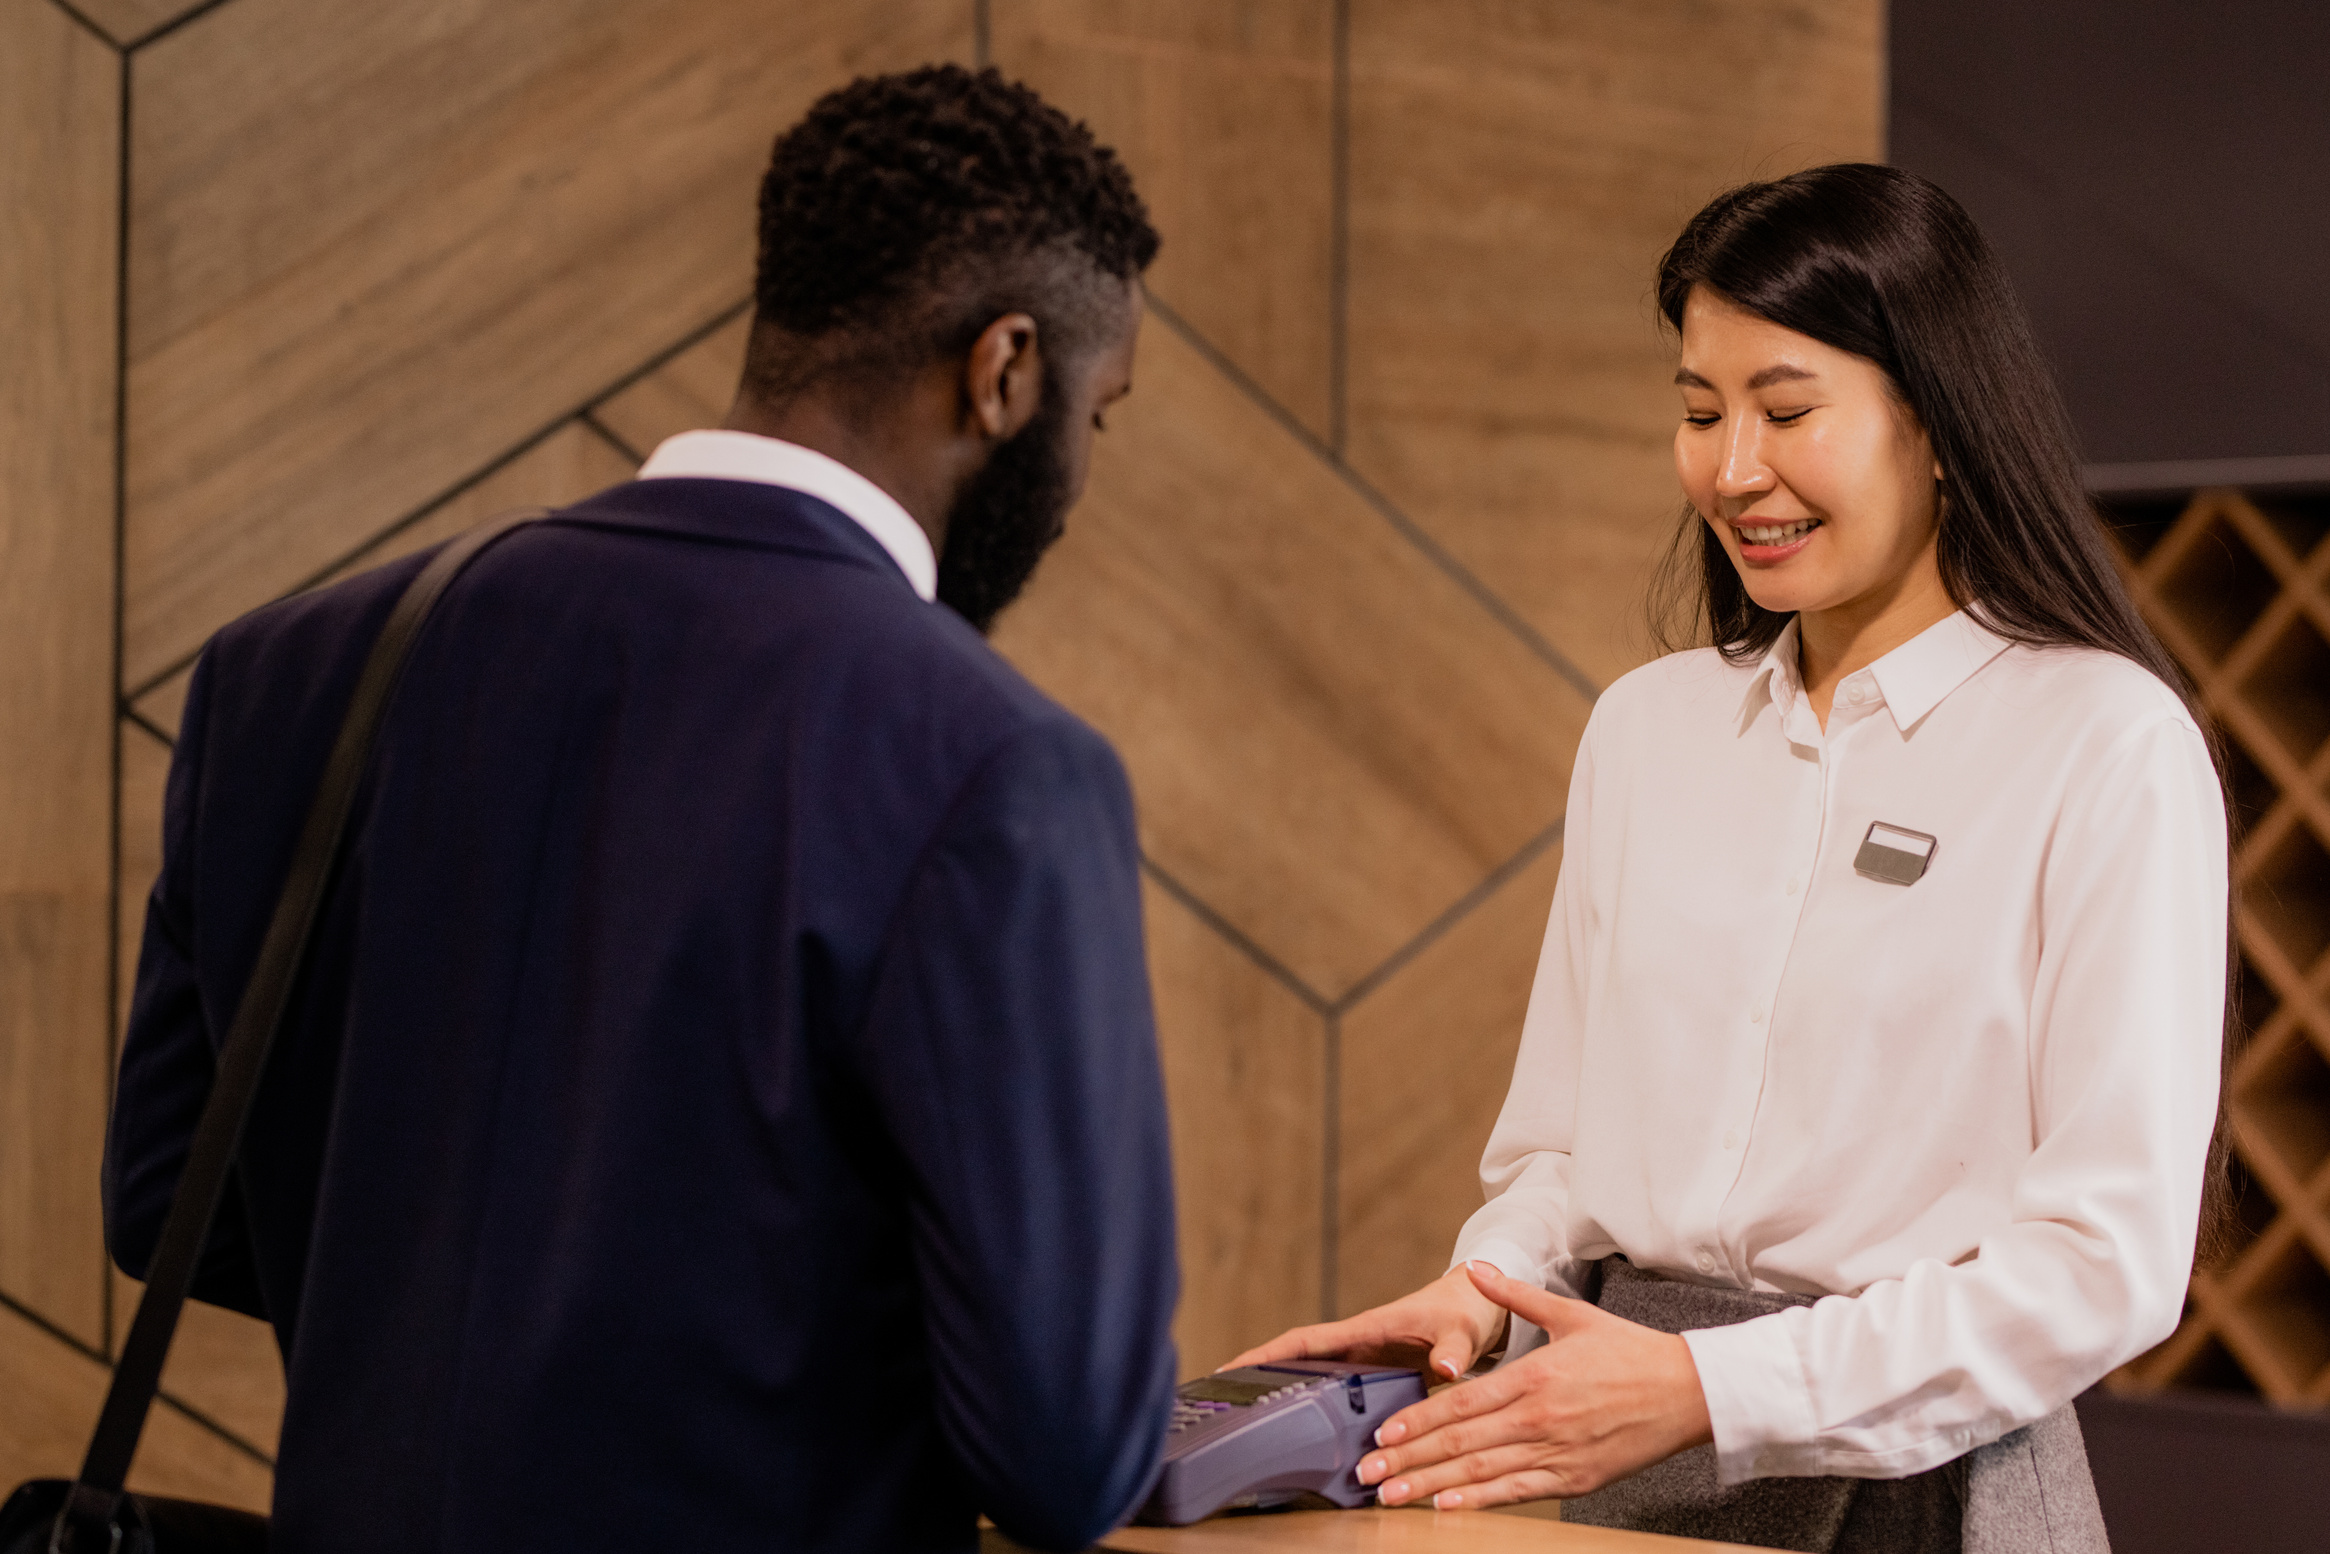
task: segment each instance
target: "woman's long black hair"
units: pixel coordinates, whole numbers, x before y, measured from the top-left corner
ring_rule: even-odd
[[[2223,761],[2213,726],[2183,673],[2140,616],[2081,480],[2070,421],[2055,382],[2002,268],[1971,218],[1950,194],[1916,174],[1877,164],[1836,164],[1726,191],[1693,217],[1659,264],[1657,301],[1666,320],[1680,334],[1690,292],[1701,285],[1749,313],[1874,363],[1929,437],[1942,473],[1938,558],[1941,578],[1953,600],[1999,636],[2033,646],[2077,645],[2110,651],[2144,666],[2180,696],[2209,741],[2222,783]],[[1760,658],[1793,617],[1756,605],[1711,526],[1687,508],[1653,599],[1652,630],[1668,649],[1701,632],[1734,663]],[[2227,1251],[2232,1216],[2223,1088],[2204,1184],[2199,1253],[2205,1262]],[[2228,976],[2227,1052],[2238,1025]]]

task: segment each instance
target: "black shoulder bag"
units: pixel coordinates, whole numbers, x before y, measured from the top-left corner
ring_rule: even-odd
[[[536,507],[489,520],[448,545],[407,585],[370,651],[308,813],[249,982],[217,1059],[217,1070],[153,1258],[147,1282],[77,1481],[36,1480],[20,1485],[0,1508],[0,1554],[254,1554],[267,1548],[269,1522],[265,1517],[218,1505],[125,1492],[127,1476],[200,1255],[226,1185],[265,1062],[307,956],[319,908],[343,850],[352,804],[410,648],[445,589],[472,559],[511,530],[544,514]]]

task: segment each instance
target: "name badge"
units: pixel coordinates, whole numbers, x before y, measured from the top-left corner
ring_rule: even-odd
[[[1937,844],[1934,836],[1879,822],[1871,825],[1854,860],[1855,871],[1869,878],[1905,885],[1914,884],[1925,872]]]

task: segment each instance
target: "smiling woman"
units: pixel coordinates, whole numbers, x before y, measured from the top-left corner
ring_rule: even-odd
[[[1564,1519],[1809,1551],[2102,1550],[2106,1545],[2071,1398],[2168,1334],[2179,1316],[2210,1175],[2225,997],[2226,841],[2222,792],[2199,719],[2111,567],[2052,385],[1980,233],[1942,190],[1892,168],[1840,165],[1729,192],[1691,221],[1660,267],[1661,309],[1680,335],[1675,466],[1690,507],[1667,602],[1687,605],[1699,642],[1620,679],[1597,703],[1574,768],[1565,855],[1511,1089],[1481,1166],[1488,1201],[1461,1229],[1450,1274],[1412,1295],[1345,1321],[1291,1332],[1240,1359],[1419,1356],[1453,1380],[1508,1335],[1501,1364],[1389,1419],[1359,1472],[1388,1502],[1470,1506],[1562,1495]]]

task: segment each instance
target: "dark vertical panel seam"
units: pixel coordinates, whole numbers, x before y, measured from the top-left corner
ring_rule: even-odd
[[[118,52],[124,45],[68,0],[50,0],[53,6],[104,46]]]
[[[974,0],[973,11],[974,39],[974,60],[976,67],[984,69],[992,64],[992,45],[991,0]]]
[[[1346,451],[1348,434],[1348,360],[1350,211],[1350,133],[1351,99],[1349,35],[1350,23],[1349,0],[1336,0],[1333,16],[1331,134],[1329,434],[1328,445],[1339,457]]]
[[[1497,623],[1590,702],[1599,696],[1599,687],[1510,606],[1223,353],[1152,292],[1147,296],[1147,308],[1369,505],[1414,548],[1480,606]]]
[[[224,6],[230,0],[208,0],[195,7],[133,39],[126,45],[127,49],[134,52],[160,40]]]
[[[1337,1318],[1340,1242],[1340,1094],[1341,1022],[1339,1013],[1330,1012],[1325,1016],[1322,1139],[1322,1192],[1320,1321],[1333,1321]]]
[[[107,1062],[104,1088],[107,1116],[121,1042],[120,1003],[123,738],[120,691],[125,668],[127,409],[131,191],[132,55],[120,51],[118,70],[116,260],[112,526],[112,608],[108,708],[110,783],[108,826],[109,859],[105,1025]],[[98,1269],[103,1347],[110,1355],[115,1341],[114,1283],[110,1257],[101,1234]]]

